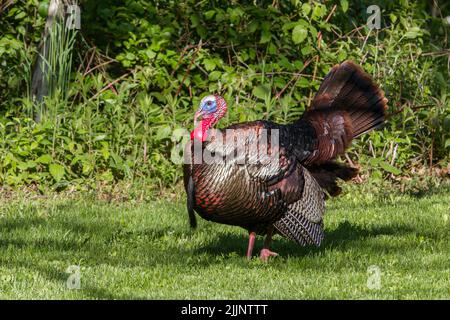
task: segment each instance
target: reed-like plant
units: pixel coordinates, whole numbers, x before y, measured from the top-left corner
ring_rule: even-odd
[[[67,93],[69,88],[72,65],[73,50],[75,43],[77,33],[77,29],[68,29],[65,24],[65,19],[61,18],[55,20],[50,29],[48,36],[44,40],[44,45],[47,49],[47,56],[42,56],[43,65],[42,67],[44,80],[47,86],[45,102],[38,111],[41,115],[41,119],[51,119],[56,120],[58,113],[63,113],[68,101],[68,95]]]

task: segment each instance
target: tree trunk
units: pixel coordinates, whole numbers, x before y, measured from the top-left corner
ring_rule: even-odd
[[[42,113],[45,107],[43,103],[43,99],[48,93],[48,81],[47,68],[44,61],[48,61],[49,45],[50,44],[49,37],[49,33],[56,18],[63,16],[63,4],[61,0],[51,0],[49,6],[47,18],[43,34],[41,40],[39,53],[37,57],[33,73],[31,89],[31,94],[36,106],[40,107],[34,110],[34,117],[36,122],[40,122]]]

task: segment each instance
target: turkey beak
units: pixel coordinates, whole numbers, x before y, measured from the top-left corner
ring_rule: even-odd
[[[203,117],[204,113],[204,111],[203,110],[199,110],[195,113],[194,118],[194,126],[197,126],[198,122],[198,118],[201,117]]]

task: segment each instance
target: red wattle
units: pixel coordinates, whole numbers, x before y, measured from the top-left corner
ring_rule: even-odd
[[[208,121],[202,120],[198,126],[193,129],[195,130],[191,131],[191,140],[196,139],[202,142],[204,142],[207,138],[207,131],[210,127],[210,121]]]

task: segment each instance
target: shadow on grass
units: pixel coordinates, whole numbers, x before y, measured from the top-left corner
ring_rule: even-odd
[[[0,220],[0,230],[10,230],[10,231],[18,229],[25,229],[30,228],[34,226],[46,223],[45,219],[41,217],[15,217],[13,218],[4,218]]]
[[[450,192],[450,185],[445,185],[439,186],[440,187],[421,188],[405,191],[407,192],[404,193],[414,198],[418,199],[435,195],[444,195],[449,192]]]
[[[425,181],[414,183],[409,184],[406,189],[402,193],[398,190],[388,190],[390,189],[380,191],[378,195],[379,199],[388,198],[392,195],[390,194],[408,196],[415,199],[419,199],[433,196],[437,195],[448,196],[450,189],[450,179],[446,178],[442,178],[439,183],[431,183],[431,181],[425,182]]]
[[[0,266],[27,269],[31,273],[37,273],[54,283],[64,286],[68,276],[64,268],[79,261],[82,267],[111,266],[114,273],[117,268],[138,268],[149,269],[159,266],[174,266],[178,268],[202,268],[225,262],[220,258],[228,255],[242,257],[243,262],[248,239],[245,234],[220,230],[212,227],[197,232],[213,232],[214,236],[194,249],[181,249],[176,244],[177,240],[186,236],[186,229],[173,230],[170,226],[158,229],[148,226],[137,229],[129,229],[106,219],[89,220],[82,217],[71,219],[44,220],[39,218],[15,219],[0,224],[1,229],[8,232],[0,236],[0,253],[4,250],[9,252],[6,258],[0,258]],[[366,241],[383,235],[393,235],[398,236],[417,232],[414,228],[402,225],[364,228],[345,221],[332,230],[327,230],[321,247],[302,247],[281,237],[274,238],[273,249],[284,257],[299,257],[318,254],[328,249],[343,251],[364,246]],[[81,292],[84,298],[107,299],[132,299],[136,297],[114,293],[103,287],[96,287],[88,282]],[[29,237],[25,235],[36,228],[40,233],[39,237]],[[262,245],[262,238],[259,237],[254,253],[256,256]],[[71,235],[63,239],[59,236],[69,230]],[[188,237],[198,237],[195,232]],[[404,250],[397,246],[394,250]],[[11,248],[15,256],[11,257]],[[60,261],[55,265],[51,261]],[[19,229],[26,232],[17,233]],[[118,255],[113,255],[115,250]]]
[[[331,248],[335,250],[343,251],[363,245],[362,241],[384,235],[403,235],[416,232],[413,228],[405,226],[383,226],[367,229],[357,226],[345,221],[340,224],[336,229],[325,232],[325,237],[320,247],[310,246],[303,247],[291,241],[279,236],[273,238],[272,249],[283,256],[295,256],[299,257],[313,254],[318,254]],[[196,250],[197,253],[206,253],[212,255],[228,255],[233,253],[244,256],[247,248],[247,237],[234,234],[219,234],[217,238],[211,243],[203,247]],[[253,254],[262,247],[262,237],[258,237],[259,241],[255,245]]]
[[[202,246],[192,250],[181,250],[175,245],[171,247],[172,242],[168,237],[176,239],[185,235],[185,230],[174,231],[169,228],[159,229],[148,228],[133,231],[122,228],[118,225],[114,226],[109,225],[104,221],[86,221],[74,219],[73,221],[60,221],[46,225],[49,230],[61,229],[68,230],[74,233],[72,237],[64,239],[43,236],[36,239],[30,239],[12,236],[0,237],[0,249],[11,247],[18,249],[34,248],[35,253],[49,256],[61,254],[60,258],[85,259],[94,264],[106,264],[114,266],[119,265],[129,267],[150,267],[158,265],[166,265],[186,264],[186,258],[196,255],[207,254],[213,256],[224,256],[231,255],[244,256],[247,246],[248,237],[244,234],[225,232],[212,229],[207,232],[215,232],[214,237]],[[365,240],[372,239],[382,235],[392,235],[399,236],[410,233],[416,233],[416,229],[404,225],[384,226],[364,228],[346,221],[341,223],[334,230],[325,230],[325,237],[320,247],[309,246],[303,247],[291,241],[279,236],[275,237],[272,246],[273,250],[284,256],[301,256],[321,253],[328,249],[343,251],[363,245]],[[31,221],[19,221],[15,223],[9,223],[1,226],[3,230],[21,228],[28,229],[41,223],[39,219]],[[258,237],[254,251],[255,255],[262,245],[262,237]],[[167,242],[164,248],[155,248],[154,244],[162,241]],[[215,259],[205,259],[203,266],[213,263],[217,263]],[[109,255],[114,250],[120,251],[118,256]],[[11,264],[11,261],[0,260],[0,264]],[[137,259],[133,252],[138,253],[144,259]],[[188,237],[196,237],[195,232]]]

